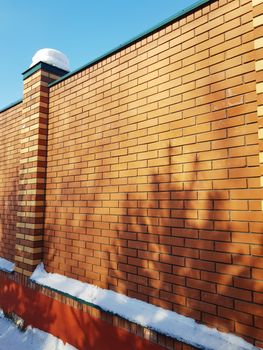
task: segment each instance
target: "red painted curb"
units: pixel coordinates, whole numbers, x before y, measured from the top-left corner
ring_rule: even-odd
[[[0,307],[7,312],[14,312],[25,320],[26,325],[30,325],[52,334],[57,337],[81,350],[124,350],[163,350],[164,348],[145,339],[139,337],[123,329],[115,327],[108,323],[87,313],[62,303],[30,288],[21,285],[0,275]]]

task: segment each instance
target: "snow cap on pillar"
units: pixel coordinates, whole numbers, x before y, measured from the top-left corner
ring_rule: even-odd
[[[33,57],[32,60],[30,67],[35,66],[37,63],[42,62],[46,63],[50,65],[61,69],[65,71],[69,71],[69,61],[66,55],[58,50],[53,49],[49,48],[45,48],[38,50]]]

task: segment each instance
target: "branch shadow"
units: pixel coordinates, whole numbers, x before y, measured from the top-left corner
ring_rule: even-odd
[[[260,294],[263,285],[257,279],[256,273],[262,260],[262,247],[261,236],[254,235],[250,238],[246,233],[237,233],[236,223],[232,221],[227,210],[230,199],[225,197],[225,192],[217,190],[202,191],[198,190],[200,183],[197,178],[199,167],[198,157],[193,161],[189,180],[183,184],[173,173],[173,155],[177,152],[170,145],[166,151],[170,161],[165,173],[160,173],[159,169],[151,174],[149,185],[145,185],[145,193],[127,193],[123,209],[125,214],[121,216],[121,222],[116,225],[117,237],[111,242],[117,249],[117,254],[111,257],[109,264],[109,272],[108,287],[116,291],[161,307],[172,310],[225,332],[233,332],[253,343],[253,338],[259,342],[263,340],[261,328],[254,325],[260,322],[261,306]],[[251,239],[256,241],[258,250],[255,257],[250,251]]]

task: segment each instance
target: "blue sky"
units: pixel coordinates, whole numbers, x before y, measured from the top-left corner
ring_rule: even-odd
[[[0,0],[0,74],[1,78],[0,99],[0,109],[22,97],[23,87],[21,73],[29,67],[32,57],[37,50],[43,48],[55,48],[66,54],[70,61],[71,70],[76,69],[139,34],[196,2],[196,0],[64,0]]]

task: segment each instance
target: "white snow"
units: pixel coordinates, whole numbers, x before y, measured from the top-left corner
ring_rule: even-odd
[[[36,52],[32,59],[32,62],[30,66],[31,67],[40,62],[40,61],[62,69],[66,71],[69,71],[69,61],[66,55],[63,53],[57,50],[49,48],[43,48],[45,49],[41,49]]]
[[[10,273],[14,271],[15,267],[15,264],[5,259],[0,257],[0,270]]]
[[[48,333],[42,331],[38,329],[29,327],[23,332],[18,329],[9,319],[5,318],[3,313],[1,309],[0,314],[0,350],[50,350],[77,350],[76,348],[68,344],[64,344],[61,340]]]
[[[100,288],[96,286],[75,280],[62,275],[49,273],[46,272],[42,263],[37,266],[30,279],[39,284],[67,294],[98,306],[102,309],[118,315],[126,319],[148,328],[177,339],[194,346],[201,347],[208,350],[254,350],[258,349],[241,338],[231,334],[227,334],[206,326],[198,324],[191,318],[180,315],[176,313],[118,293]]]

